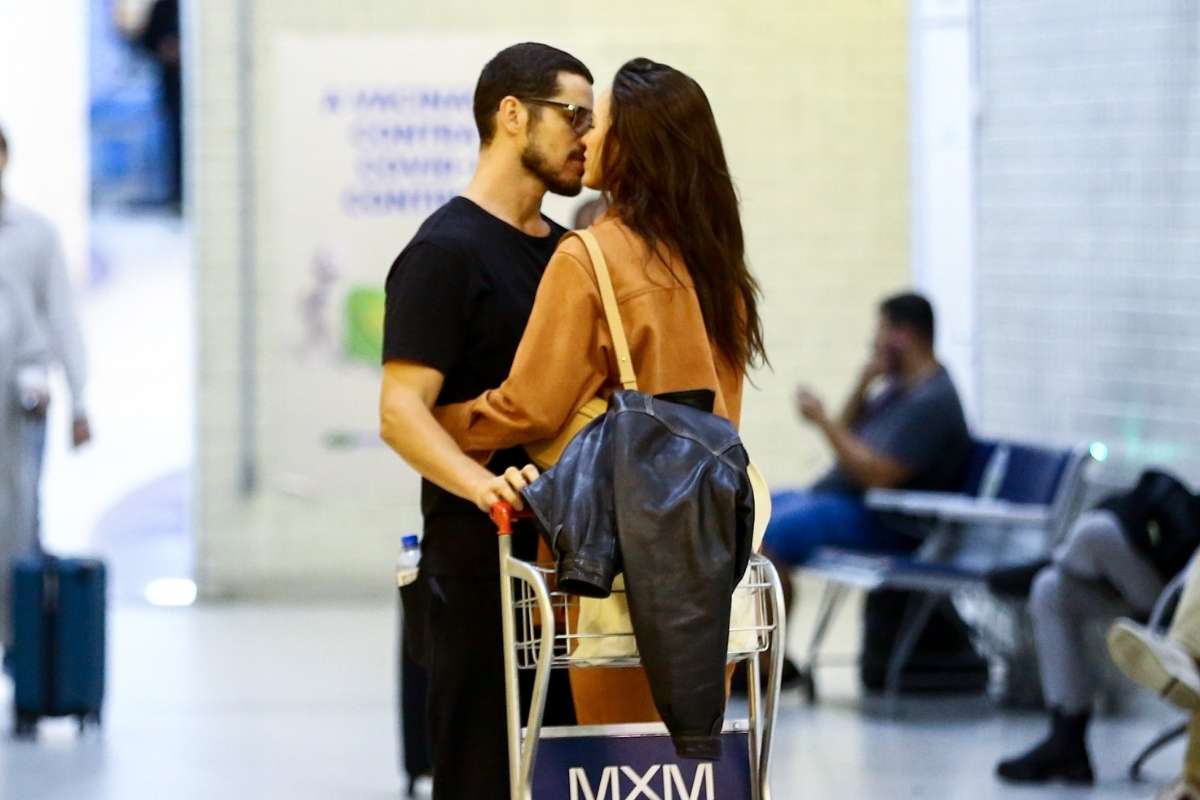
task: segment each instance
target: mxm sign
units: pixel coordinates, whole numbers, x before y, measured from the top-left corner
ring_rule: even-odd
[[[722,735],[722,756],[717,761],[705,762],[677,758],[670,737],[664,733],[625,735],[574,735],[564,728],[563,735],[555,733],[543,738],[539,747],[533,783],[533,797],[537,800],[748,800],[752,797],[748,737],[746,731],[730,731]]]
[[[676,764],[653,765],[643,775],[627,766],[608,766],[601,772],[597,786],[593,784],[585,769],[576,767],[569,770],[570,790],[570,800],[665,800],[716,800],[714,788],[714,774],[712,764],[703,762],[696,767],[690,786],[684,777],[684,768]]]

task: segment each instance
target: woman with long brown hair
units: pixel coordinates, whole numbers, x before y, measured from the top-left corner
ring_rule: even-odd
[[[758,308],[759,289],[746,264],[738,202],[712,109],[699,83],[680,71],[640,57],[623,65],[596,105],[594,127],[582,138],[587,151],[583,184],[607,193],[610,210],[590,228],[607,262],[640,390],[649,394],[709,390],[714,397],[712,412],[739,424],[745,370],[766,360]],[[438,419],[465,452],[485,452],[551,438],[590,400],[620,388],[619,371],[595,272],[582,240],[568,234],[548,264],[509,376],[501,386],[473,400],[436,409]],[[647,682],[641,670],[581,670],[571,675],[581,725],[657,719]],[[469,497],[482,509],[520,489],[538,474],[529,466],[477,484]]]

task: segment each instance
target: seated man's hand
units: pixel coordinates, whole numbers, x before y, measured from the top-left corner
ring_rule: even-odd
[[[886,358],[882,352],[875,350],[868,361],[864,366],[860,374],[860,384],[864,387],[868,386],[878,378],[886,374],[888,370]]]
[[[89,443],[92,438],[92,434],[88,417],[81,416],[74,419],[72,425],[72,446],[77,449],[82,447]]]
[[[503,475],[495,476],[478,484],[472,493],[472,499],[481,511],[488,513],[495,504],[501,501],[509,502],[516,510],[523,510],[524,504],[520,492],[541,475],[534,465],[530,464],[519,470],[511,466]]]
[[[801,387],[797,390],[796,397],[797,409],[803,418],[815,425],[822,426],[827,423],[827,415],[823,404],[819,397],[806,387]]]

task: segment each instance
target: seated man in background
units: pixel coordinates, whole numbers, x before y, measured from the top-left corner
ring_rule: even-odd
[[[1102,500],[1097,507],[1079,516],[1049,561],[1011,568],[994,574],[993,590],[1021,594],[1028,590],[1044,703],[1050,715],[1049,733],[1029,750],[997,764],[998,777],[1015,783],[1040,783],[1056,780],[1085,784],[1095,781],[1086,741],[1095,690],[1085,632],[1089,621],[1111,619],[1121,613],[1147,616],[1167,582],[1184,569],[1200,541],[1200,501],[1173,475],[1148,469],[1133,488]],[[1135,627],[1117,627],[1110,639],[1114,652],[1137,653]],[[1165,679],[1154,687],[1172,696],[1200,698],[1200,678],[1190,684],[1169,685]],[[1180,625],[1200,626],[1200,610],[1195,615],[1181,614],[1176,618]]]
[[[957,489],[972,444],[960,400],[950,375],[934,356],[935,320],[931,303],[920,295],[905,292],[881,303],[873,353],[840,416],[828,417],[821,401],[805,387],[797,392],[799,414],[823,433],[837,461],[833,468],[809,489],[780,492],[773,497],[773,512],[764,547],[780,569],[789,608],[791,600],[790,570],[806,562],[818,547],[829,546],[876,552],[904,551],[916,544],[913,538],[888,528],[863,502],[863,492],[874,487],[937,491]]]
[[[1188,742],[1183,771],[1177,779],[1157,795],[1157,800],[1200,800],[1200,569],[1193,563],[1187,574],[1185,586],[1170,627],[1165,637],[1129,619],[1118,620],[1109,630],[1108,647],[1113,660],[1127,677],[1157,693],[1167,701],[1191,714],[1188,732]],[[1192,517],[1196,527],[1200,529],[1200,497],[1192,496]]]

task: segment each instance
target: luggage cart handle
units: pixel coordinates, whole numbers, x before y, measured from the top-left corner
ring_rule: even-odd
[[[513,532],[513,524],[515,520],[532,518],[532,514],[529,510],[517,511],[509,502],[501,501],[491,507],[490,516],[498,531],[498,536],[511,536]]]

